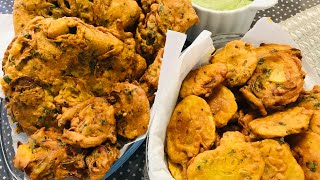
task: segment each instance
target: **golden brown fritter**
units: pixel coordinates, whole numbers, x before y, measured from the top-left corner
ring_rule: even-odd
[[[57,132],[50,130],[45,131],[45,127],[39,130],[29,138],[28,143],[19,146],[17,152],[13,161],[15,167],[23,171],[28,175],[31,180],[40,179],[62,179],[70,177],[72,178],[83,179],[87,176],[87,173],[85,161],[86,151],[78,149],[68,146],[62,142],[60,138],[61,134]]]
[[[65,126],[66,129],[63,130],[62,141],[66,143],[84,148],[94,147],[100,145],[104,142],[108,140],[115,144],[116,140],[116,128],[115,111],[112,105],[110,105],[106,99],[98,97],[94,97],[69,108],[64,108],[62,114],[57,117],[59,126]]]
[[[311,120],[310,121],[309,130],[316,133],[320,135],[320,86],[316,85],[317,86],[314,86],[312,91],[309,91],[303,92],[303,94],[299,97],[298,102],[298,106],[305,107],[306,109],[310,109],[314,111],[314,114]]]
[[[253,180],[259,180],[263,174],[265,164],[260,154],[256,150],[250,143],[246,143],[244,137],[241,133],[237,132],[226,132],[223,136],[220,144],[216,149],[204,152],[199,154],[189,162],[189,164],[187,172],[188,180],[218,179],[232,179],[236,180],[240,179]]]
[[[54,102],[54,98],[51,92],[47,88],[42,86],[31,78],[23,77],[9,82],[11,85],[7,87],[6,96],[9,100],[7,107],[9,114],[12,115],[14,121],[18,122],[23,131],[30,135],[32,134],[42,127],[57,127],[57,123],[56,118],[58,111]],[[5,76],[3,80],[8,82],[7,76]]]
[[[259,59],[278,52],[284,52],[297,57],[300,59],[302,58],[302,55],[300,50],[295,48],[292,48],[291,46],[283,44],[265,44],[263,43],[259,45],[261,46],[255,49],[255,50]]]
[[[171,174],[174,178],[176,180],[183,180],[185,179],[183,175],[183,167],[179,164],[175,163],[170,160],[170,158],[168,158],[168,169],[169,169]]]
[[[267,115],[267,109],[280,109],[288,104],[296,101],[300,94],[303,89],[304,79],[305,74],[301,68],[301,61],[296,57],[282,52],[280,52],[260,59],[257,67],[254,74],[248,82],[246,86],[240,89],[240,90],[244,96],[253,106],[258,108],[262,115]]]
[[[301,167],[294,158],[288,145],[288,144],[276,141],[276,140],[267,139],[265,140],[264,140],[252,143],[252,146],[258,149],[265,163],[264,173],[263,174],[261,180],[265,180],[276,179],[280,180],[281,179],[285,180],[286,179],[290,180],[297,179],[304,179],[304,173]]]
[[[13,10],[14,26],[16,34],[20,33],[26,25],[32,19],[37,16],[42,16],[46,18],[50,18],[50,17],[55,19],[65,17],[77,17],[89,24],[97,26],[102,26],[110,28],[115,26],[117,20],[121,21],[124,29],[130,28],[136,23],[140,16],[142,12],[136,1],[132,0],[106,0],[102,1],[96,0],[79,0],[75,1],[69,0],[15,0]]]
[[[180,98],[184,98],[190,95],[204,96],[207,97],[212,93],[213,89],[223,82],[225,80],[227,72],[227,67],[225,64],[221,63],[213,63],[215,64],[211,64],[203,66],[197,69],[190,72],[184,80],[181,86],[180,93]]]
[[[186,167],[187,163],[190,159],[198,154],[202,150],[209,150],[214,144],[216,137],[215,130],[215,126],[212,114],[209,106],[203,98],[192,95],[183,99],[176,107],[172,115],[169,123],[167,127],[166,142],[166,149],[168,156],[172,161],[174,163],[180,164],[183,168],[183,176],[186,177]]]
[[[144,90],[135,84],[131,84],[127,82],[119,83],[115,84],[112,90],[111,94],[115,100],[115,102],[113,105],[115,109],[115,114],[117,121],[117,133],[120,135],[129,139],[133,139],[140,135],[145,134],[148,128],[150,117],[150,108],[148,99],[146,94]]]
[[[198,22],[198,17],[192,7],[192,4],[190,0],[174,0],[176,1],[168,0],[141,0],[142,6],[145,11],[146,15],[140,17],[140,22],[136,30],[136,34],[137,48],[138,52],[144,57],[149,60],[154,60],[157,53],[160,49],[164,47],[165,43],[166,35],[167,30],[172,30],[180,32],[187,32],[188,28],[192,26]]]
[[[86,82],[80,79],[73,78],[69,77],[66,77],[62,87],[59,88],[60,90],[58,95],[54,97],[55,104],[60,106],[61,107],[70,107],[75,105],[86,100],[90,99],[93,95],[90,90],[90,89],[86,83]]]
[[[228,124],[228,123],[236,112],[238,107],[234,96],[232,92],[226,87],[222,85],[220,85],[214,89],[211,95],[206,100],[210,107],[213,114],[214,122],[215,120],[215,125],[219,128],[221,128]]]
[[[139,81],[141,87],[146,93],[148,97],[150,104],[152,103],[155,97],[155,92],[157,91],[158,87],[158,83],[160,75],[160,68],[162,63],[162,59],[164,51],[164,49],[160,49],[155,59],[152,64],[150,64],[145,72]]]
[[[312,132],[307,131],[306,133],[300,134],[290,137],[289,142],[290,145],[293,150],[297,155],[297,160],[298,162],[301,166],[303,170],[305,175],[305,179],[310,180],[316,180],[320,179],[320,145],[319,147],[320,141],[320,135],[317,134]]]
[[[107,145],[101,145],[95,148],[93,152],[88,156],[87,156],[85,160],[88,167],[89,171],[90,180],[99,180],[105,176],[106,172],[108,172],[111,166],[118,158],[119,154],[119,150],[113,145],[105,144]]]
[[[244,85],[247,82],[254,72],[256,68],[258,62],[258,58],[255,51],[253,46],[240,40],[236,40],[230,42],[226,44],[224,48],[217,52],[210,61],[212,63],[218,63],[216,62],[224,63],[228,66],[227,67],[228,72],[226,76],[226,82],[227,86],[231,87]]]
[[[302,107],[293,107],[264,117],[258,118],[254,120],[249,123],[249,127],[252,133],[257,136],[263,138],[268,138],[283,137],[291,134],[295,134],[303,132],[307,130],[309,125],[310,120],[313,114],[313,110],[308,110]]]

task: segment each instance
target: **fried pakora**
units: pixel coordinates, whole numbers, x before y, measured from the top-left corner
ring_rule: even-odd
[[[297,58],[301,59],[302,57],[301,51],[299,49],[293,48],[291,46],[283,44],[267,44],[263,43],[259,45],[261,46],[255,49],[255,50],[257,54],[258,58],[259,59],[278,52],[284,52],[297,57]]]
[[[313,89],[312,91],[306,91],[299,97],[298,102],[298,106],[305,107],[306,109],[310,109],[314,111],[314,114],[311,120],[310,121],[309,130],[316,133],[320,135],[320,86],[316,85]]]
[[[207,97],[212,93],[213,89],[223,82],[225,80],[227,72],[227,67],[225,64],[221,63],[213,63],[215,64],[211,64],[203,66],[197,69],[190,72],[184,80],[181,86],[180,93],[180,98],[184,98],[190,95],[205,96]]]
[[[307,131],[305,133],[292,136],[288,141],[291,146],[293,150],[297,155],[297,160],[298,162],[301,166],[303,170],[305,175],[305,179],[310,180],[316,180],[320,179],[320,145],[319,147],[320,141],[320,135],[316,134],[317,133]]]
[[[150,116],[150,108],[148,98],[144,90],[137,85],[128,83],[127,81],[123,83],[119,83],[115,84],[112,90],[111,95],[115,99],[115,103],[113,105],[115,109],[115,114],[117,121],[117,133],[120,135],[129,139],[133,139],[140,135],[146,133],[149,124]]]
[[[142,6],[146,14],[140,17],[139,24],[136,30],[137,51],[146,59],[152,62],[156,55],[159,50],[164,47],[166,38],[166,34],[167,30],[171,30],[181,32],[187,32],[188,28],[196,24],[199,20],[194,9],[190,0],[178,0],[174,1],[170,0],[141,0]]]
[[[70,177],[71,178],[85,179],[87,173],[85,161],[86,151],[68,146],[62,142],[60,138],[61,134],[58,132],[50,130],[45,130],[45,127],[39,130],[29,138],[28,143],[24,144],[21,144],[18,148],[16,155],[13,161],[15,167],[23,171],[28,175],[31,180],[42,179],[62,179]]]
[[[205,100],[197,96],[191,95],[183,99],[176,107],[172,115],[169,123],[167,127],[166,142],[166,150],[170,159],[171,159],[173,163],[176,163],[181,165],[183,169],[183,177],[186,177],[186,167],[187,163],[191,158],[195,156],[203,150],[209,150],[214,144],[216,138],[215,129],[215,125],[210,107]]]
[[[293,107],[264,117],[258,118],[254,120],[249,123],[249,127],[252,133],[257,136],[263,138],[268,138],[283,137],[291,134],[295,134],[303,132],[307,130],[309,126],[310,119],[312,118],[313,112],[312,110],[308,110],[302,107]]]
[[[264,172],[261,178],[261,180],[279,179],[289,179],[287,180],[296,179],[304,179],[304,173],[301,167],[297,162],[293,156],[291,152],[290,147],[284,142],[279,142],[275,140],[268,139],[252,143],[252,146],[258,149],[265,163],[265,167]]]
[[[78,146],[84,148],[94,147],[100,145],[104,142],[108,140],[113,143],[115,143],[117,139],[116,136],[116,129],[115,110],[112,105],[110,105],[106,99],[98,97],[94,97],[69,108],[64,108],[62,114],[57,117],[58,122],[59,126],[65,127],[61,138],[63,142],[72,145]]]
[[[245,84],[250,78],[254,72],[257,66],[258,60],[258,58],[255,51],[254,52],[254,47],[248,43],[239,40],[235,40],[230,42],[226,44],[224,48],[217,52],[210,61],[212,63],[225,63],[227,66],[226,85],[229,87],[240,86]]]
[[[256,149],[249,143],[245,142],[244,136],[239,132],[226,132],[221,139],[220,144],[216,149],[203,152],[199,154],[189,162],[189,165],[187,171],[188,180],[218,179],[241,179],[260,180],[261,176],[263,175],[265,164],[260,154],[256,152]]]
[[[42,16],[46,18],[53,18],[55,19],[65,17],[77,17],[89,24],[111,28],[116,25],[116,20],[121,21],[124,29],[132,27],[137,21],[142,13],[141,9],[138,4],[135,0],[108,0],[104,1],[92,0],[80,0],[76,1],[66,0],[65,1],[59,0],[15,0],[14,3],[13,14],[15,33],[17,34],[21,32],[28,22],[37,16]]]
[[[112,164],[118,159],[119,153],[120,153],[118,149],[113,145],[105,144],[107,145],[101,145],[95,148],[93,152],[91,154],[87,156],[85,160],[87,164],[89,171],[90,180],[99,180],[105,176],[106,172],[108,172]]]
[[[179,164],[175,163],[170,160],[170,157],[168,160],[168,168],[170,171],[170,172],[174,178],[176,180],[183,180],[185,179],[183,175],[183,167]]]
[[[150,103],[153,102],[153,101],[155,97],[155,92],[157,91],[159,78],[160,76],[160,69],[162,62],[162,58],[164,51],[164,49],[160,49],[153,63],[149,65],[147,69],[139,81],[141,87],[146,93],[148,97]]]
[[[267,115],[267,109],[271,109],[278,110],[282,108],[288,104],[296,101],[303,89],[304,79],[305,74],[301,68],[301,61],[296,57],[282,52],[278,52],[260,59],[257,67],[253,75],[245,87],[241,88],[240,90],[244,96],[253,106],[258,108],[262,115]]]
[[[215,120],[215,125],[219,128],[221,128],[228,124],[228,123],[236,112],[238,107],[234,96],[232,92],[226,87],[222,85],[220,85],[214,89],[211,95],[206,100],[210,107],[213,114],[214,122]]]
[[[6,95],[9,100],[7,107],[9,113],[13,118],[13,120],[17,122],[24,132],[30,135],[37,131],[39,129],[43,127],[57,127],[57,123],[56,119],[58,112],[56,105],[54,103],[54,98],[51,92],[44,87],[39,84],[39,82],[34,81],[34,79],[26,77],[22,77],[14,81],[10,81],[11,85],[6,87]],[[4,79],[7,77],[5,75]]]

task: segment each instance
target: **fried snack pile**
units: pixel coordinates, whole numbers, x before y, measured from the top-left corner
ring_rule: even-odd
[[[214,54],[209,64],[192,71],[187,75],[182,84],[178,101],[167,128],[166,141],[166,150],[168,161],[168,167],[173,177],[178,180],[227,179],[249,179],[254,180],[285,179],[289,180],[298,179],[308,179],[313,180],[320,179],[320,112],[320,86],[315,86],[310,92],[303,89],[305,74],[301,68],[301,51],[283,44],[261,44],[259,48],[238,40],[226,43],[226,46]]]

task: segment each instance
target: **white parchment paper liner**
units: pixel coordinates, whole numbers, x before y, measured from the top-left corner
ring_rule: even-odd
[[[186,51],[180,55],[179,59],[167,59],[168,56],[166,50],[175,47],[170,42],[175,40],[174,36],[171,40],[168,32],[168,36],[164,53],[163,63],[161,69],[161,73],[165,73],[161,80],[157,94],[158,98],[155,99],[156,109],[151,126],[149,130],[149,136],[147,140],[147,166],[149,178],[152,180],[169,180],[173,179],[168,169],[166,158],[164,151],[166,131],[166,128],[170,120],[171,115],[175,107],[181,84],[183,80],[190,70],[195,68],[202,64],[207,63],[212,52],[213,48],[212,41],[210,35],[211,35],[208,31],[204,31]],[[261,43],[271,43],[288,44],[296,48],[300,47],[295,43],[287,32],[281,29],[281,28],[278,24],[274,23],[268,18],[261,18],[256,24],[242,39],[242,40],[257,46]],[[305,88],[310,89],[320,80],[316,73],[307,63],[303,62],[303,68],[307,73],[305,80]],[[166,82],[166,85],[161,84]]]

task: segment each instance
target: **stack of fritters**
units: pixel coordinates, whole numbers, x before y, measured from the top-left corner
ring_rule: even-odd
[[[166,31],[169,29],[184,32],[199,20],[193,9],[190,1],[181,0],[173,2],[167,1],[107,0],[103,1],[93,0],[15,0],[14,5],[14,24],[16,36],[8,47],[3,60],[3,68],[4,76],[0,82],[6,96],[8,112],[17,123],[20,130],[27,133],[30,137],[28,142],[19,146],[14,161],[14,165],[28,174],[31,179],[61,179],[69,177],[84,179],[88,176],[92,179],[99,179],[103,177],[117,159],[119,155],[119,149],[124,145],[116,140],[120,137],[126,142],[146,133],[149,124],[150,112],[150,107],[157,89]]]
[[[264,44],[256,48],[247,43],[237,40],[228,43],[211,58],[211,64],[203,66],[190,72],[184,80],[181,87],[179,100],[167,128],[166,145],[166,150],[168,157],[168,168],[175,179],[257,179],[320,179],[319,155],[320,123],[319,112],[320,104],[319,87],[315,86],[312,91],[304,91],[303,87],[305,74],[301,68],[301,55],[300,51],[287,45],[271,44]]]

